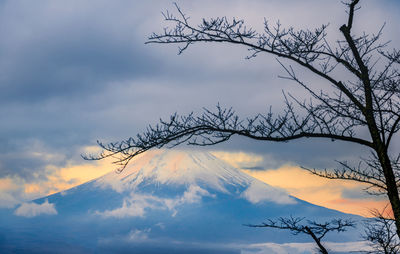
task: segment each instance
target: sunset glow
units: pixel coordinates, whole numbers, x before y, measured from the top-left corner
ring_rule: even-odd
[[[377,200],[370,196],[367,195],[363,198],[348,198],[344,197],[344,192],[351,192],[357,195],[361,195],[363,192],[362,188],[367,187],[361,184],[342,180],[334,180],[324,179],[314,175],[298,167],[287,166],[275,170],[259,171],[243,170],[248,174],[273,186],[282,188],[286,190],[292,195],[298,198],[309,202],[315,204],[348,213],[356,214],[367,217],[371,216],[370,210],[375,209],[382,210],[387,204],[387,200]]]
[[[285,0],[252,1],[232,0],[141,1],[137,0],[53,1],[0,0],[0,253],[71,253],[78,254],[141,253],[263,254],[360,253],[388,252],[384,248],[393,246],[391,253],[400,253],[400,73],[400,0]]]
[[[318,177],[298,167],[292,166],[284,166],[277,169],[252,170],[242,169],[242,171],[272,186],[284,189],[290,194],[298,198],[314,204],[348,213],[356,214],[367,217],[371,215],[370,210],[375,209],[381,210],[387,206],[387,201],[383,199],[375,199],[371,196],[363,195],[363,189],[366,186],[358,183],[341,180],[331,180]],[[37,197],[44,196],[63,191],[73,187],[95,179],[107,173],[115,171],[116,166],[112,164],[112,159],[103,161],[87,163],[60,168],[52,167],[47,171],[51,172],[47,177],[47,181],[27,183],[20,184],[17,179],[7,178],[0,179],[0,188],[4,193],[13,192],[21,188],[23,193],[22,197]],[[213,154],[217,157],[237,168],[246,168],[257,166],[264,158],[260,155],[242,152],[234,152],[214,151]],[[178,156],[175,160],[169,163],[174,171],[174,164],[178,163],[182,158]],[[360,198],[346,197],[347,192]],[[146,153],[139,156],[135,160],[144,156],[148,157]],[[157,151],[153,151],[149,154],[160,153]],[[137,165],[139,169],[142,166]],[[139,160],[143,162],[147,160]]]

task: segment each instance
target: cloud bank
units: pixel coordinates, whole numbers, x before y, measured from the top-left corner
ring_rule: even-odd
[[[150,32],[161,31],[165,24],[159,11],[174,10],[173,5],[169,1],[155,0],[150,2],[134,0],[97,1],[95,5],[79,0],[63,1],[44,0],[39,2],[5,0],[0,2],[0,89],[0,117],[3,121],[0,127],[0,179],[10,178],[29,185],[26,189],[9,191],[0,198],[0,207],[8,206],[50,193],[39,188],[54,180],[50,176],[60,168],[83,164],[80,157],[81,147],[95,144],[95,140],[114,141],[131,136],[141,131],[150,123],[154,123],[161,117],[167,118],[173,112],[185,113],[202,111],[202,107],[213,108],[219,101],[222,106],[233,107],[242,117],[268,111],[271,104],[275,112],[282,108],[281,89],[300,95],[305,94],[291,83],[278,78],[283,72],[274,58],[260,56],[247,62],[244,58],[249,52],[244,48],[210,44],[195,46],[180,56],[176,56],[177,47],[170,45],[143,45]],[[255,1],[223,0],[219,1],[206,0],[202,1],[181,1],[180,6],[197,24],[201,17],[225,16],[243,18],[248,26],[262,30],[264,16],[273,23],[280,20],[284,26],[294,25],[298,28],[314,28],[320,24],[329,23],[329,33],[334,36],[339,35],[338,29],[345,19],[344,6],[338,1],[294,1]],[[263,166],[278,168],[288,163],[310,167],[332,167],[335,159],[351,161],[358,158],[359,147],[348,144],[317,141],[274,144],[232,137],[231,141],[220,145],[216,149],[234,151],[245,151],[265,157]],[[358,14],[354,31],[375,32],[386,21],[385,40],[391,40],[393,46],[400,44],[399,2],[391,0],[371,0],[364,3]],[[65,189],[79,182],[71,179],[62,183]],[[305,73],[299,73],[305,80],[314,81]],[[52,191],[60,190],[60,186],[48,188]],[[393,150],[398,151],[400,145],[394,145]],[[326,15],[327,9],[336,15]]]
[[[383,209],[387,204],[385,197],[381,197],[366,195],[363,189],[366,186],[359,183],[342,180],[332,180],[319,177],[311,174],[300,167],[290,166],[284,166],[273,170],[243,170],[248,174],[272,186],[286,190],[291,195],[314,204],[348,213],[358,214],[362,216],[370,216],[370,210],[375,208]]]
[[[270,243],[255,244],[247,246],[241,251],[241,254],[286,254],[288,253],[293,254],[316,253],[318,252],[317,247],[315,243],[286,243],[282,244]],[[324,243],[325,247],[330,251],[331,250],[335,253],[356,253],[372,251],[371,247],[369,247],[367,242],[361,241],[357,242],[352,242],[340,243],[328,242]]]
[[[47,199],[41,204],[31,203],[24,203],[19,206],[15,211],[14,214],[18,216],[21,216],[30,218],[35,217],[41,215],[55,215],[57,214],[57,210],[55,208],[54,204],[49,203]]]
[[[171,216],[175,217],[178,212],[177,207],[185,204],[200,203],[203,196],[204,197],[216,197],[212,194],[196,185],[190,185],[184,193],[180,196],[173,198],[161,198],[153,195],[143,194],[132,192],[129,198],[125,198],[121,207],[111,210],[100,211],[96,211],[95,213],[104,217],[126,218],[127,217],[144,217],[146,212],[147,211],[152,209],[169,210],[172,212]]]

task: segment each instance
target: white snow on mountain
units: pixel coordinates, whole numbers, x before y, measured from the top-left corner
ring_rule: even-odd
[[[227,186],[234,186],[248,188],[240,195],[252,203],[257,203],[265,201],[270,201],[282,204],[294,204],[296,201],[288,195],[286,191],[268,185],[246,174],[206,152],[194,151],[164,150],[154,150],[146,153],[139,158],[135,160],[123,171],[118,174],[113,171],[96,180],[96,184],[104,188],[111,188],[117,192],[130,191],[134,191],[140,184],[145,185],[151,184],[164,185],[180,185],[189,186],[185,195],[188,195],[201,186],[205,185],[209,189],[225,193],[228,193]],[[200,191],[195,196],[201,196],[205,190]]]
[[[161,184],[193,184],[204,183],[216,190],[227,192],[223,184],[225,182],[245,186],[252,180],[252,177],[225,163],[206,152],[170,150],[155,150],[147,152],[139,158],[135,160],[123,171],[119,175],[113,171],[96,181],[99,183],[109,185],[117,191],[121,191],[127,189],[133,189],[142,183],[151,179],[154,182]]]
[[[286,194],[280,189],[269,186],[269,185],[257,180],[255,180],[251,182],[249,187],[242,193],[242,196],[252,203],[256,204],[265,201],[271,201],[280,204],[295,204],[296,202],[295,200]]]

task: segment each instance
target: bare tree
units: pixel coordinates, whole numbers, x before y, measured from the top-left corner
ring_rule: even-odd
[[[319,223],[315,221],[307,220],[307,223],[302,223],[305,218],[293,217],[283,218],[285,217],[281,217],[276,220],[269,219],[268,221],[261,224],[255,225],[250,224],[245,226],[256,227],[262,227],[282,229],[291,231],[293,235],[304,234],[309,235],[317,245],[320,252],[324,254],[328,254],[327,249],[323,245],[321,241],[329,232],[343,232],[347,230],[347,228],[355,226],[355,222],[350,220],[334,219],[328,222]]]
[[[394,221],[387,209],[386,208],[381,211],[376,209],[371,211],[373,217],[365,221],[365,230],[362,236],[364,240],[368,241],[371,247],[372,247],[372,251],[366,253],[395,254],[400,253],[400,243],[399,238],[396,233],[396,229]]]
[[[98,142],[103,149],[102,153],[96,156],[87,156],[86,159],[96,160],[111,157],[115,157],[115,163],[123,170],[132,158],[152,148],[166,146],[171,147],[184,143],[203,146],[217,144],[228,140],[234,135],[244,136],[255,140],[283,142],[304,138],[320,138],[354,143],[370,149],[373,158],[368,158],[358,167],[354,167],[343,161],[336,171],[329,171],[308,169],[315,174],[332,179],[343,179],[369,184],[369,191],[387,195],[393,211],[397,233],[400,237],[400,201],[398,189],[399,175],[398,161],[391,150],[391,142],[400,129],[400,74],[398,69],[400,62],[400,50],[387,50],[388,43],[381,41],[382,29],[375,34],[370,35],[366,33],[357,36],[353,30],[353,23],[361,0],[349,0],[345,4],[348,11],[347,21],[339,28],[342,37],[333,44],[327,40],[327,26],[323,25],[315,30],[296,30],[292,27],[285,29],[279,23],[272,27],[265,21],[264,30],[260,33],[251,28],[246,27],[243,20],[221,17],[204,20],[198,25],[192,25],[187,17],[176,4],[177,16],[169,12],[164,13],[165,20],[173,25],[162,32],[152,34],[147,43],[170,44],[179,44],[179,54],[195,43],[208,42],[228,43],[247,47],[251,53],[248,58],[256,57],[260,54],[266,54],[285,61],[278,60],[287,74],[284,78],[294,81],[309,93],[310,100],[304,101],[290,95],[283,96],[287,107],[282,114],[275,115],[272,111],[242,119],[230,108],[226,109],[219,106],[213,111],[205,109],[202,114],[179,115],[175,113],[167,120],[160,120],[159,124],[149,127],[141,134],[119,142],[105,144]],[[290,64],[295,65],[326,81],[318,90],[300,79]],[[350,78],[343,80],[343,71],[347,71]],[[368,138],[359,134],[369,132]]]

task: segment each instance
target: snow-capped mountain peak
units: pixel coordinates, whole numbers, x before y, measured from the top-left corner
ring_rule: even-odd
[[[225,184],[245,186],[252,182],[255,179],[226,163],[218,159],[208,152],[194,151],[168,150],[155,150],[146,153],[135,160],[123,171],[120,173],[111,172],[98,180],[97,182],[108,183],[115,187],[115,183],[119,183],[127,187],[133,188],[142,183],[147,183],[151,182],[161,184],[190,185],[197,184],[205,184],[210,187],[221,191],[225,191]]]
[[[140,190],[145,186],[183,186],[188,189],[191,186],[199,186],[205,189],[211,193],[216,192],[231,193],[254,203],[265,201],[271,201],[279,203],[294,203],[294,199],[283,190],[272,187],[244,173],[238,169],[219,159],[207,152],[201,151],[163,150],[155,150],[146,153],[136,159],[121,173],[117,173],[113,171],[96,180],[96,184],[106,188],[110,187],[118,192]]]

